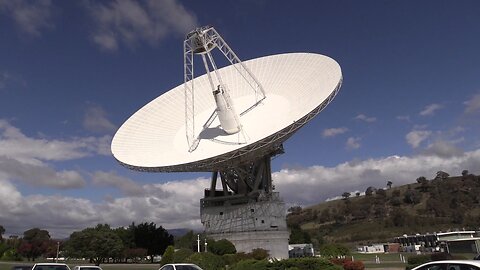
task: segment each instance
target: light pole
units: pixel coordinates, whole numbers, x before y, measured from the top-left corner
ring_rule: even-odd
[[[58,263],[59,250],[59,246],[60,242],[57,242],[57,246],[56,259],[56,263]]]
[[[197,252],[200,253],[200,242],[199,233],[197,236]]]

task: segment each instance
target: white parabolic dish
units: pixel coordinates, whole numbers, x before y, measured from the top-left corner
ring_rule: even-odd
[[[265,90],[266,98],[257,106],[240,116],[240,120],[246,138],[246,142],[240,133],[229,135],[225,134],[219,125],[218,118],[207,129],[202,131],[203,126],[216,107],[211,88],[206,74],[194,79],[195,91],[195,127],[197,134],[201,140],[195,151],[190,152],[185,133],[185,107],[184,84],[180,85],[158,97],[133,114],[119,129],[113,139],[111,148],[113,156],[123,165],[136,170],[157,172],[212,171],[224,169],[257,159],[273,151],[292,134],[317,114],[334,98],[342,83],[341,69],[336,61],[324,55],[309,53],[289,53],[263,57],[243,62],[256,77]],[[218,69],[238,112],[242,113],[255,103],[255,95],[252,89],[236,70],[234,65]]]

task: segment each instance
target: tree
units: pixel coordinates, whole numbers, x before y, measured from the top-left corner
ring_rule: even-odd
[[[463,175],[461,176],[465,176],[464,177],[468,175],[469,173],[469,171],[467,170],[463,170],[461,174]]]
[[[450,175],[447,173],[443,171],[438,171],[436,174],[436,175],[435,179],[438,180],[446,180]]]
[[[289,243],[291,244],[295,244],[310,243],[311,241],[311,239],[308,233],[302,230],[299,225],[295,225],[290,228],[290,232]]]
[[[410,204],[416,204],[420,202],[421,198],[421,194],[417,193],[419,192],[412,189],[410,189],[406,191],[404,195],[404,202]]]
[[[145,222],[138,225],[133,228],[134,234],[134,239],[136,246],[147,249],[147,253],[150,257],[153,264],[153,257],[157,255],[161,255],[166,251],[167,247],[174,244],[174,238],[161,226],[157,228],[157,225],[152,222],[150,223]]]
[[[393,182],[391,181],[387,181],[387,185],[388,189],[391,189]]]
[[[362,194],[361,193],[357,191],[355,194],[357,198],[358,197]]]
[[[93,228],[87,228],[79,232],[75,232],[71,234],[69,239],[66,244],[66,248],[67,254],[71,257],[84,258],[88,258],[97,266],[106,259],[111,258],[118,258],[124,249],[122,241],[118,235],[106,224],[104,225],[100,224]]]
[[[3,239],[2,236],[5,232],[5,230],[3,226],[1,224],[0,227],[0,241],[1,243]]]
[[[424,192],[428,191],[429,187],[429,182],[425,177],[421,176],[416,179],[417,183],[421,184],[420,185],[420,189],[423,193]]]
[[[286,211],[293,214],[300,214],[302,210],[302,207],[298,206],[293,206],[291,207]]]
[[[334,257],[339,256],[348,255],[350,252],[348,248],[339,244],[325,244],[327,245],[323,245],[320,249],[320,254],[325,257]]]
[[[351,196],[350,192],[344,192],[342,195],[342,197],[346,200]]]
[[[226,239],[220,239],[222,240],[214,241],[212,240],[208,241],[208,245],[209,251],[217,255],[221,256],[225,254],[234,254],[236,253],[236,249],[234,245],[229,241]]]
[[[367,188],[365,192],[366,197],[367,196],[371,196],[375,190],[375,188],[371,186]]]
[[[46,252],[49,246],[50,242],[50,236],[48,231],[37,228],[33,228],[24,232],[23,240],[18,250],[19,254],[25,257],[30,261],[30,259],[34,261],[38,257]]]
[[[195,251],[197,251],[197,236],[194,232],[190,230],[184,235],[180,237],[175,237],[175,248],[177,249],[181,249],[181,248],[185,249],[189,249]],[[202,237],[200,238],[204,238],[206,237]]]

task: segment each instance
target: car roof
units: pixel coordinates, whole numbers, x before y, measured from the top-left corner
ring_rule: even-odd
[[[38,266],[43,265],[60,265],[58,266],[62,265],[62,266],[67,264],[63,263],[37,263],[34,265],[40,265]]]
[[[443,260],[439,261],[434,261],[426,263],[423,264],[413,269],[417,269],[418,267],[427,265],[439,263],[446,264],[467,264],[471,265],[478,266],[480,267],[480,261],[474,260]]]

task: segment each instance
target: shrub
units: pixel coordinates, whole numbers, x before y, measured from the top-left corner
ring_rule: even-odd
[[[222,257],[209,252],[205,253],[194,253],[187,258],[185,262],[193,263],[199,266],[203,269],[214,270],[219,270],[224,269],[225,263]]]
[[[193,253],[194,252],[190,249],[182,248],[178,250],[173,254],[173,263],[181,263],[186,261],[188,257],[192,255]]]
[[[244,260],[240,261],[231,267],[230,270],[263,270],[267,269],[270,263],[266,260],[260,260],[246,259],[248,260]]]
[[[344,270],[364,270],[365,268],[365,266],[363,262],[361,261],[355,261],[347,260],[343,265]]]
[[[173,263],[174,251],[174,247],[172,246],[168,246],[163,255],[160,261],[160,264],[161,266],[166,264]]]
[[[313,257],[308,258],[296,258],[277,261],[272,262],[270,269],[275,270],[291,269],[308,270],[341,270],[342,268],[336,265],[327,260]]]
[[[415,256],[410,256],[408,259],[408,264],[413,265],[418,265],[431,261],[431,256],[429,255],[413,255]]]

